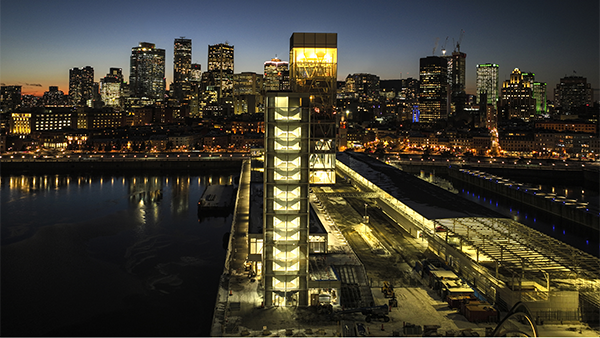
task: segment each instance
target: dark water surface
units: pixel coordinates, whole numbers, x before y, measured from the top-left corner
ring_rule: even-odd
[[[236,172],[217,175],[193,176],[187,174],[160,176],[143,175],[133,176],[76,176],[58,175],[36,176],[3,176],[1,180],[1,336],[209,336],[218,283],[226,253],[222,243],[223,234],[230,231],[232,216],[198,218],[197,203],[207,184],[231,183]]]

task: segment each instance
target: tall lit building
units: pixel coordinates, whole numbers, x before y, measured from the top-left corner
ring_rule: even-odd
[[[59,91],[58,86],[49,86],[49,90],[43,93],[42,102],[44,106],[48,107],[49,106],[59,107],[60,106],[66,106],[68,101],[66,96],[63,91]]]
[[[311,101],[309,93],[276,92],[271,91],[266,94],[265,129],[265,143],[263,215],[263,279],[265,306],[286,306],[293,305],[308,306],[309,206],[309,165],[310,143],[309,134]]]
[[[234,63],[234,46],[230,45],[227,42],[214,45],[209,45],[208,50],[208,65],[207,70],[208,86],[212,87],[217,91],[219,103],[224,110],[228,110],[232,108],[233,104],[233,85]]]
[[[533,92],[531,76],[528,72],[525,80],[519,68],[515,68],[511,74],[510,79],[503,82],[500,99],[498,105],[499,117],[503,120],[509,120],[514,118],[521,119],[525,121],[529,121],[535,118],[535,101],[533,97]]]
[[[101,86],[100,91],[101,99],[104,103],[104,105],[116,108],[122,107],[123,101],[123,76],[121,68],[110,68],[109,73],[105,77],[101,79]]]
[[[481,99],[485,93],[487,100],[486,104],[492,104],[495,108],[498,98],[499,76],[498,77],[499,67],[497,64],[488,63],[484,64],[477,64],[477,97],[480,99],[479,104],[482,104]]]
[[[269,61],[264,61],[264,91],[268,91],[289,90],[289,65],[287,61],[282,61],[278,58],[274,58]]]
[[[234,83],[233,92],[234,114],[253,114],[258,113],[263,102],[263,98],[261,94],[263,86],[263,78],[262,74],[257,74],[253,72],[242,72],[233,76]]]
[[[335,184],[335,164],[337,124],[334,108],[337,84],[337,33],[293,33],[290,39],[290,84],[293,92],[309,94],[312,101],[310,143],[311,148],[310,155],[310,184]]]
[[[419,77],[420,83],[419,96],[419,109],[420,113],[419,121],[429,123],[448,118],[448,113],[450,90],[448,80],[448,70],[447,57],[429,56],[420,60],[420,73]]]
[[[191,66],[189,80],[190,78],[190,100],[189,104],[190,110],[189,115],[193,118],[198,118],[202,117],[200,106],[201,84],[202,77],[201,64],[192,63]]]
[[[380,80],[379,76],[371,74],[359,73],[354,74],[349,74],[346,78],[345,82],[346,86],[346,93],[353,93],[358,98],[360,102],[371,102],[377,100],[379,96],[380,88]]]
[[[22,86],[4,86],[4,85],[0,87],[0,113],[7,113],[11,112],[16,109],[20,106],[22,100],[21,95]]]
[[[190,79],[192,55],[192,40],[182,37],[174,40],[174,59],[173,63],[174,67],[173,79],[174,93],[175,98],[180,101],[185,100],[190,93],[191,88],[190,83]]]
[[[69,100],[71,105],[75,107],[82,107],[91,106],[91,102],[94,98],[94,71],[92,67],[88,66],[82,68],[73,68],[69,70]]]
[[[130,60],[130,74],[129,78],[130,96],[137,98],[147,98],[155,100],[164,99],[166,85],[165,74],[165,50],[161,49],[155,48],[155,44],[146,42],[140,42],[138,46],[132,48]]]
[[[547,84],[543,82],[537,82],[533,81],[533,97],[535,101],[535,110],[537,115],[541,115],[547,113]]]
[[[452,93],[453,97],[464,93],[465,91],[466,81],[466,53],[456,51],[451,54],[451,62],[449,68],[449,82],[451,86]]]
[[[564,113],[570,112],[575,108],[582,106],[588,105],[592,103],[592,93],[591,84],[587,82],[587,78],[579,76],[570,76],[568,77],[561,78],[554,91],[554,98],[556,107]]]

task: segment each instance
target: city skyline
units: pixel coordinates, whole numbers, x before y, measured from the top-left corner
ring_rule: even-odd
[[[129,77],[129,58],[132,48],[143,42],[149,42],[166,51],[165,71],[167,88],[173,81],[173,41],[182,36],[192,40],[192,63],[201,63],[203,71],[207,70],[208,46],[227,42],[235,47],[235,73],[252,72],[262,74],[264,62],[276,57],[289,62],[288,40],[292,32],[329,32],[338,34],[338,80],[344,80],[348,74],[361,73],[375,74],[382,79],[419,78],[419,58],[440,54],[443,47],[451,54],[463,31],[460,50],[466,54],[466,92],[476,94],[476,65],[484,63],[499,64],[499,82],[508,79],[514,68],[536,74],[536,81],[547,82],[549,100],[556,85],[562,77],[574,75],[586,77],[598,100],[599,76],[598,2],[575,1],[567,8],[559,1],[505,1],[501,3],[463,1],[456,3],[433,1],[414,3],[381,1],[367,2],[322,3],[311,1],[300,4],[275,4],[271,2],[228,2],[226,7],[220,4],[189,1],[169,2],[106,1],[101,4],[64,1],[53,3],[31,0],[1,4],[1,65],[0,82],[4,85],[22,85],[22,93],[40,95],[53,85],[68,94],[69,69],[90,66],[94,68],[94,81],[98,82],[112,67],[123,69],[124,79]],[[81,15],[85,20],[73,19]]]

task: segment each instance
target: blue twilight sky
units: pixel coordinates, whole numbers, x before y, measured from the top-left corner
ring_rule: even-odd
[[[461,51],[467,54],[467,93],[475,93],[476,65],[489,62],[500,65],[500,81],[507,79],[514,68],[535,73],[537,81],[547,82],[550,100],[556,83],[567,74],[587,77],[593,88],[599,88],[600,12],[599,1],[593,0],[445,1],[422,0],[418,1],[347,0],[343,1],[268,1],[234,0],[225,1],[179,0],[166,1],[150,0],[140,1],[118,0],[89,1],[85,0],[1,0],[0,67],[0,82],[7,85],[22,85],[23,93],[41,93],[53,85],[68,93],[68,72],[71,67],[93,66],[96,81],[105,76],[110,67],[120,67],[128,81],[130,49],[142,41],[151,42],[166,50],[166,69],[167,85],[173,80],[173,39],[182,36],[192,39],[192,62],[199,63],[206,69],[208,45],[226,42],[235,46],[235,72],[251,71],[261,73],[264,61],[276,56],[284,60],[289,60],[289,38],[293,32],[338,32],[338,79],[343,80],[350,73],[369,73],[378,75],[381,79],[418,78],[419,58],[431,55],[438,39],[435,55],[440,55],[447,36],[446,49],[451,52],[463,29]]]

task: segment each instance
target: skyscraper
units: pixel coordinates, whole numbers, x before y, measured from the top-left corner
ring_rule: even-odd
[[[419,78],[420,82],[419,99],[420,122],[434,122],[441,119],[447,119],[448,115],[448,111],[450,90],[448,80],[448,65],[446,57],[431,56],[420,59],[420,73]]]
[[[165,80],[165,50],[161,49],[155,48],[155,44],[146,42],[140,42],[138,46],[132,48],[130,60],[130,75],[129,79],[130,85],[130,96],[138,98],[148,98],[156,100],[163,99],[164,97],[166,85]]]
[[[11,112],[19,107],[21,103],[21,94],[22,86],[4,86],[4,85],[0,87],[0,113],[7,113]]]
[[[289,66],[287,61],[282,61],[278,58],[274,58],[269,61],[264,61],[264,78],[263,83],[264,87],[264,91],[268,91],[289,90]]]
[[[263,279],[265,306],[284,306],[293,305],[308,306],[309,212],[309,146],[310,94],[272,91],[266,94],[265,131],[265,141],[263,221]]]
[[[577,76],[570,76],[568,77],[561,78],[554,91],[555,104],[561,112],[566,113],[573,111],[575,108],[592,103],[592,93],[591,84],[587,83],[587,79],[585,77]]]
[[[533,81],[533,97],[535,101],[535,111],[537,115],[545,114],[547,111],[547,84],[544,82],[537,82]]]
[[[101,88],[100,92],[101,96],[101,99],[107,107],[108,106],[118,108],[122,107],[123,93],[123,77],[121,68],[110,68],[109,73],[105,77],[101,79]]]
[[[209,45],[208,50],[208,63],[207,72],[208,86],[213,86],[218,94],[218,100],[225,113],[229,113],[232,111],[233,103],[233,85],[234,63],[234,46],[229,45],[228,42],[214,45]]]
[[[182,37],[174,40],[174,62],[173,60],[174,68],[173,78],[174,94],[175,98],[180,101],[184,100],[190,93],[191,88],[190,85],[190,78],[192,54],[192,43],[191,39],[186,39]]]
[[[521,71],[516,67],[511,74],[510,79],[503,82],[500,99],[498,104],[498,108],[500,119],[507,120],[515,118],[522,119],[525,121],[529,121],[535,118],[535,101],[533,97],[531,74],[528,72],[526,78],[524,79]]]
[[[334,111],[334,105],[336,97],[337,77],[337,33],[293,33],[290,39],[290,84],[293,92],[306,93],[310,95],[313,107],[311,113],[310,170],[311,168],[310,183],[315,184],[335,184],[335,162],[337,127],[336,115]]]
[[[71,106],[80,107],[91,106],[91,101],[94,97],[93,91],[94,87],[94,72],[93,67],[87,66],[83,68],[74,68],[69,70],[69,98]]]
[[[482,104],[481,99],[483,97],[482,94],[486,94],[487,101],[486,103],[496,106],[498,98],[498,93],[499,79],[498,75],[499,67],[497,64],[485,63],[487,64],[477,64],[477,95],[479,99],[479,104]]]

